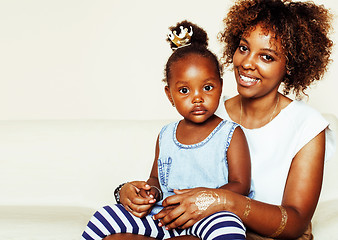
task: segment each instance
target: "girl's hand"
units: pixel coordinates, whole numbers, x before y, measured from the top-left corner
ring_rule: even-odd
[[[196,189],[176,190],[173,191],[177,194],[164,199],[163,203],[164,209],[160,212],[158,214],[154,215],[154,219],[160,219],[160,226],[166,225],[166,229],[172,229],[177,228],[184,229],[190,227],[198,221],[210,215],[215,212],[222,210],[220,209],[223,204],[224,200],[218,195],[214,189],[202,188],[194,188]]]
[[[156,201],[160,201],[161,200],[160,197],[160,193],[158,189],[152,186],[150,186],[150,190],[141,189],[139,193],[139,195],[143,197],[149,199],[150,197],[149,203],[156,203]]]
[[[134,181],[132,182],[127,183],[121,188],[120,195],[120,201],[127,210],[137,217],[141,218],[147,215],[151,210],[156,200],[150,193],[151,188],[146,182],[142,181]]]

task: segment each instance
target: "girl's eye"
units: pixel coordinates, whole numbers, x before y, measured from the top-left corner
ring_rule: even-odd
[[[262,57],[266,62],[270,62],[275,60],[274,59],[272,56],[268,55],[263,55]]]
[[[189,93],[189,89],[187,88],[181,88],[179,91],[180,93],[185,94]]]
[[[214,87],[210,85],[206,85],[205,87],[204,85],[204,91],[211,91]]]

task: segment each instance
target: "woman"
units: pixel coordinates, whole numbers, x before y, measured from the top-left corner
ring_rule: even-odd
[[[214,203],[202,212],[196,213],[196,199],[201,189],[184,190],[178,191],[177,195],[169,197],[163,201],[163,206],[168,206],[154,217],[169,229],[181,226],[187,227],[206,216],[219,211],[231,211],[240,217],[249,230],[246,239],[272,239],[277,238],[300,239],[312,239],[311,228],[311,219],[316,208],[322,184],[324,161],[332,151],[332,139],[328,124],[319,113],[300,101],[293,101],[285,95],[293,91],[297,97],[301,97],[310,84],[321,79],[327,68],[332,48],[332,41],[328,38],[331,16],[325,8],[310,2],[295,2],[276,0],[242,0],[234,5],[224,20],[225,28],[221,35],[220,40],[225,43],[224,58],[226,66],[232,64],[237,84],[238,95],[223,102],[218,110],[218,116],[237,122],[242,126],[248,140],[252,164],[252,178],[256,193],[253,200],[230,191],[218,189],[204,189],[220,195],[221,201]],[[281,85],[284,87],[283,94],[277,92]]]

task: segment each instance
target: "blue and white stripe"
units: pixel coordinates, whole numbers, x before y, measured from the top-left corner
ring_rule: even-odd
[[[104,207],[97,211],[90,220],[85,230],[82,235],[82,239],[87,240],[100,240],[109,235],[120,233],[131,233],[151,237],[157,239],[168,239],[177,236],[190,235],[198,237],[204,240],[215,240],[219,239],[226,240],[238,240],[245,239],[245,228],[242,222],[235,214],[228,212],[219,212],[211,215],[199,221],[189,228],[184,230],[177,229],[171,230],[167,230],[163,227],[158,226],[159,220],[153,220],[151,214],[143,218],[139,218],[130,213],[121,204],[116,204],[116,205]]]

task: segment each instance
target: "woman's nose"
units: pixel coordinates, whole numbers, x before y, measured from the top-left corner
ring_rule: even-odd
[[[249,55],[245,56],[242,62],[242,64],[241,64],[244,69],[251,69],[251,70],[255,69],[256,63],[255,57],[252,55]]]

